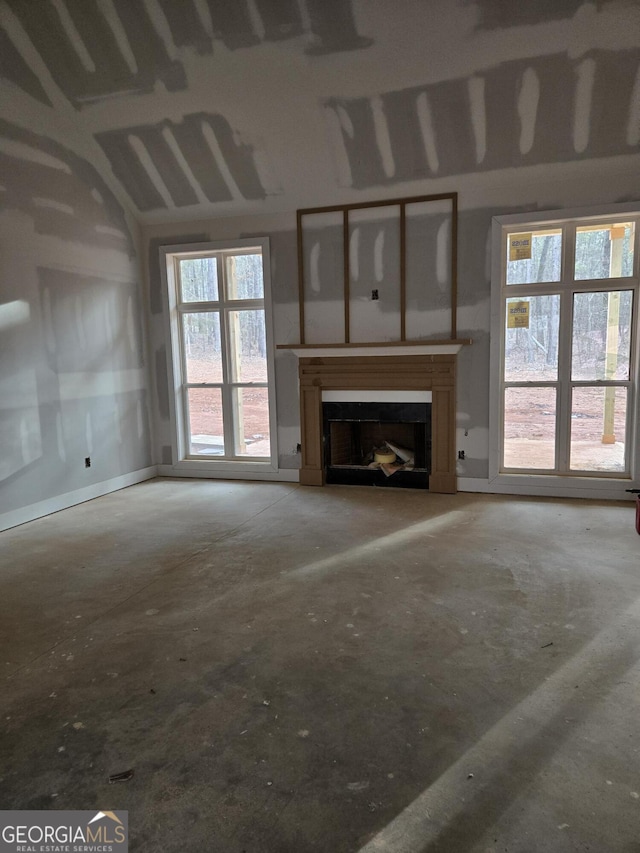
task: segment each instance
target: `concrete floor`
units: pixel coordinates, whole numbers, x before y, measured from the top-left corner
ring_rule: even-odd
[[[640,851],[640,741],[637,734],[640,642],[640,540],[633,526],[634,505],[345,487],[305,488],[282,484],[154,480],[0,534],[0,635],[4,688],[1,696],[0,807],[27,809],[128,809],[133,850],[222,853],[431,853],[435,851],[595,851],[605,853]],[[108,775],[134,769],[130,782],[108,785]]]

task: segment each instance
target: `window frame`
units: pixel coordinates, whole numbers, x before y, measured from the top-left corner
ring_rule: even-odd
[[[160,246],[160,265],[165,305],[165,326],[167,338],[167,364],[173,469],[187,473],[226,476],[244,476],[248,479],[258,478],[260,474],[278,474],[278,457],[274,338],[270,270],[269,237],[253,238]],[[234,453],[226,453],[224,457],[191,455],[187,397],[190,388],[221,387],[223,412],[227,406],[233,406],[233,389],[245,387],[264,387],[268,389],[271,456],[257,457],[235,455],[234,435],[228,417],[224,422],[225,448],[233,447]],[[231,357],[224,316],[234,310],[264,310],[267,359],[267,382],[250,382],[232,379],[230,375]],[[220,318],[221,344],[224,350],[222,382],[188,383],[183,342],[182,316],[189,313],[217,313]],[[220,273],[228,255],[250,254],[251,250],[260,251],[262,258],[264,296],[260,299],[230,299],[226,293]],[[216,257],[218,276],[218,299],[201,302],[181,302],[177,269],[180,260],[208,256]]]
[[[489,465],[489,486],[497,492],[550,494],[559,493],[612,497],[625,497],[624,492],[638,476],[638,430],[640,426],[637,410],[639,365],[640,291],[640,204],[629,203],[593,208],[499,216],[492,219],[492,249]],[[579,293],[623,291],[632,290],[633,308],[630,347],[629,376],[628,380],[572,380],[571,362],[574,298]],[[626,387],[627,392],[625,472],[570,470],[572,393],[575,387],[610,387]],[[558,374],[556,381],[516,382],[504,380],[506,304],[508,298],[518,298],[559,294]],[[504,468],[502,464],[504,429],[503,413],[505,387],[556,387],[556,469]],[[576,227],[602,223],[627,217],[636,221],[632,276],[601,279],[574,279]],[[550,228],[562,228],[561,281],[506,285],[506,256],[507,234],[519,231],[536,233]]]

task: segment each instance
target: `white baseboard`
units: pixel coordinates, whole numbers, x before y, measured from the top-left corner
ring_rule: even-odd
[[[480,478],[473,478],[457,477],[457,490],[463,492],[486,493],[490,492],[488,480]]]
[[[5,530],[79,504],[152,478],[157,477],[157,466],[151,466],[142,469],[85,487],[77,490],[50,498],[0,515],[0,531]]]
[[[169,465],[158,465],[157,470],[158,476],[170,478],[187,478],[191,479],[198,478],[210,479],[258,481],[284,482],[299,483],[299,469],[287,469],[271,470],[263,472],[253,470],[249,472],[235,471],[227,471],[216,473],[210,470],[182,469]]]
[[[574,482],[565,485],[557,483],[546,486],[539,483],[523,483],[491,481],[480,478],[469,478],[459,477],[457,483],[458,491],[507,495],[585,499],[600,500],[633,500],[633,496],[627,493],[625,489],[634,487],[631,482],[620,485],[615,485],[601,481],[595,483],[583,477],[582,482]]]

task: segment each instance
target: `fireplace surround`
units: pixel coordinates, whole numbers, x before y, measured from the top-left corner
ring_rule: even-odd
[[[392,355],[326,355],[310,357],[299,355],[299,366],[302,448],[302,462],[299,481],[305,485],[323,486],[326,481],[322,392],[326,390],[359,391],[431,391],[431,460],[428,486],[430,491],[444,493],[456,493],[455,453],[454,449],[456,357],[454,353],[417,355],[399,352]]]

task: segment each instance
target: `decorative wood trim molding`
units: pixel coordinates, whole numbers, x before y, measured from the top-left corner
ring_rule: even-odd
[[[384,199],[371,202],[364,202],[300,209],[296,210],[297,238],[298,286],[300,330],[300,344],[305,345],[305,306],[303,232],[303,217],[331,213],[342,213],[342,237],[344,292],[344,342],[350,343],[350,281],[349,212],[353,211],[386,207],[399,207],[398,221],[399,233],[400,343],[404,342],[406,333],[406,315],[407,311],[406,280],[407,258],[406,209],[407,205],[446,201],[451,202],[451,292],[450,296],[451,328],[451,336],[454,340],[457,335],[457,278],[458,198],[457,192]]]
[[[344,280],[343,284],[344,290],[344,340],[346,344],[350,342],[350,256],[349,231],[349,213],[348,208],[343,208],[343,276]]]
[[[452,218],[451,241],[451,337],[455,339],[457,336],[457,306],[458,284],[458,262],[457,255],[458,233],[458,197],[456,192],[452,196]]]
[[[407,252],[406,247],[406,207],[405,203],[401,203],[400,208],[400,221],[399,225],[400,235],[400,267],[399,271],[400,287],[400,320],[401,324],[400,333],[400,339],[403,343],[406,339],[406,314],[407,310],[406,289],[406,256]]]

